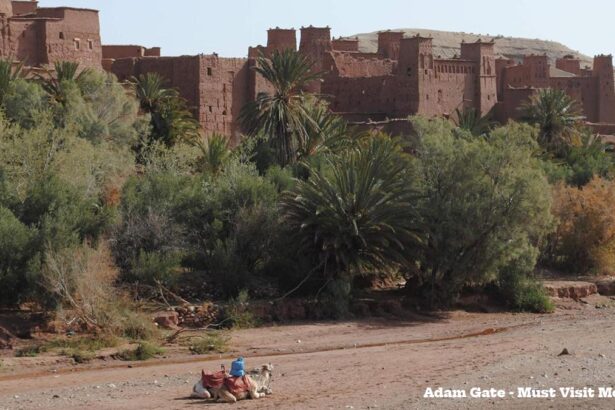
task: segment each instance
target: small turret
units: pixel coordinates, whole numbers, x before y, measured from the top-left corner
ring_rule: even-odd
[[[404,36],[404,32],[392,31],[382,31],[378,33],[378,54],[384,58],[387,58],[393,60],[398,60],[399,54],[400,43]]]
[[[269,52],[278,51],[289,49],[296,50],[297,46],[296,34],[296,30],[294,28],[288,29],[284,29],[277,27],[268,30],[268,37],[267,48]]]

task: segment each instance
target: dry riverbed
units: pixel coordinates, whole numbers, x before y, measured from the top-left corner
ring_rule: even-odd
[[[589,303],[561,302],[555,314],[547,315],[513,314],[508,313],[488,314],[457,312],[444,313],[438,317],[416,317],[403,321],[361,321],[266,327],[235,332],[231,340],[232,355],[243,354],[251,367],[271,361],[275,367],[272,396],[258,401],[245,401],[232,406],[241,409],[295,408],[300,409],[367,409],[550,408],[558,409],[587,408],[611,409],[615,407],[615,398],[586,398],[564,399],[559,395],[559,387],[596,388],[615,385],[615,309],[603,300],[589,300]],[[115,361],[97,362],[84,366],[39,361],[4,358],[0,373],[0,409],[135,409],[139,408],[160,409],[228,408],[232,405],[208,403],[187,398],[202,368],[214,370],[231,360],[214,356],[189,356],[170,353],[166,359],[132,364]],[[443,399],[423,397],[428,387],[470,392],[472,388],[497,389],[507,392],[505,398],[473,398]],[[556,398],[520,399],[507,393],[520,387],[543,391],[553,388],[558,391]],[[558,356],[565,347],[570,355]]]

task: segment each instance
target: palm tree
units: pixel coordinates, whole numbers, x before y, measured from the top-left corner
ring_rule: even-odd
[[[85,77],[89,74],[90,69],[86,68],[79,71],[79,63],[67,61],[59,61],[54,64],[54,71],[47,69],[44,75],[37,75],[38,79],[42,81],[42,85],[44,89],[51,98],[62,105],[66,105],[67,101],[66,88],[67,84],[76,84],[80,88]]]
[[[560,153],[563,148],[570,144],[578,124],[583,118],[575,100],[571,98],[562,90],[547,88],[549,89],[541,89],[529,99],[526,103],[521,106],[526,121],[539,127],[539,143],[546,149]]]
[[[230,156],[231,152],[229,146],[228,138],[226,136],[216,133],[212,133],[204,143],[200,141],[199,146],[203,154],[202,160],[201,161],[203,170],[217,175],[221,170],[224,164]]]
[[[481,116],[479,111],[474,108],[466,108],[461,111],[458,107],[455,111],[455,123],[458,128],[468,131],[474,136],[478,136],[486,134],[490,131],[493,126],[489,112],[486,116]]]
[[[14,81],[20,78],[24,78],[27,74],[23,69],[23,64],[19,63],[17,64],[10,60],[0,59],[0,105],[4,104],[4,98],[8,92],[13,81]]]
[[[133,89],[143,112],[150,114],[152,130],[150,139],[161,141],[170,146],[181,140],[193,141],[199,136],[199,127],[198,123],[188,109],[186,102],[175,89],[166,88],[164,78],[158,73],[151,72],[132,79]]]
[[[298,152],[305,143],[307,136],[306,122],[310,121],[305,105],[308,95],[303,92],[304,88],[311,82],[320,78],[320,73],[311,72],[312,65],[303,55],[292,49],[281,51],[275,51],[269,60],[261,55],[257,60],[255,71],[267,81],[273,89],[272,93],[260,93],[255,100],[244,107],[241,114],[241,119],[244,129],[252,136],[260,134],[268,138],[276,152],[280,165],[284,166],[296,161]]]
[[[295,188],[283,196],[281,208],[287,226],[296,233],[298,242],[306,253],[317,256],[323,269],[324,277],[328,279],[339,279],[367,268],[374,269],[385,268],[397,264],[407,265],[411,262],[413,250],[421,241],[415,202],[416,195],[409,183],[407,161],[399,146],[388,138],[374,137],[359,147],[345,151],[339,155],[326,156],[327,167],[310,169],[310,179],[298,182]]]
[[[331,113],[327,104],[320,100],[313,99],[306,101],[305,108],[307,115],[303,120],[303,127],[306,131],[305,139],[298,151],[297,155],[299,160],[322,153],[332,151],[336,152],[348,146],[352,140],[351,132],[349,130],[346,122],[340,117]]]

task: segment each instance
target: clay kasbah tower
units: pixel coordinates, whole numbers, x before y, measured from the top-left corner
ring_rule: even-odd
[[[311,84],[309,90],[327,96],[332,111],[342,116],[352,123],[373,126],[384,124],[404,126],[404,119],[413,114],[428,116],[450,116],[458,109],[473,108],[482,114],[492,113],[500,123],[519,116],[518,107],[538,89],[549,87],[564,90],[579,102],[590,125],[601,133],[615,133],[615,91],[612,56],[603,54],[594,58],[593,67],[581,67],[580,61],[569,55],[551,62],[545,55],[528,55],[520,62],[496,56],[494,40],[487,38],[459,44],[459,53],[450,59],[434,55],[433,39],[419,34],[406,38],[402,32],[384,31],[378,33],[377,52],[360,52],[359,40],[354,38],[331,39],[330,27],[302,27],[299,33],[293,28],[269,28],[267,44],[249,48],[246,58],[221,58],[217,54],[174,57],[161,56],[161,48],[147,48],[136,45],[101,45],[98,11],[67,7],[41,8],[36,1],[18,1],[0,0],[0,56],[13,58],[33,67],[43,67],[61,60],[77,61],[83,66],[111,71],[122,81],[147,72],[157,72],[165,77],[170,87],[178,88],[206,133],[218,132],[226,135],[236,144],[241,134],[238,118],[241,108],[260,93],[267,91],[267,86],[252,69],[259,55],[268,56],[275,50],[296,49],[311,60],[315,69],[324,73],[323,81]]]

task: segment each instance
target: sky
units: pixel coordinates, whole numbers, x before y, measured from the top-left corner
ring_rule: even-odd
[[[266,43],[266,30],[271,27],[298,28],[310,25],[331,27],[333,36],[347,35],[396,28],[419,28],[532,38],[557,41],[590,56],[597,54],[615,54],[615,0],[507,0],[314,0],[109,0],[39,0],[39,5],[44,7],[67,6],[100,9],[101,33],[103,44],[136,44],[149,47],[161,46],[163,55],[208,54],[215,52],[226,57],[245,57],[249,46]]]

